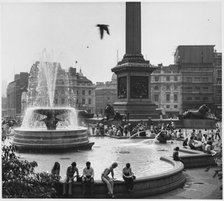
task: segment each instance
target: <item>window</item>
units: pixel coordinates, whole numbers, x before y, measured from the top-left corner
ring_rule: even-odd
[[[91,90],[89,90],[89,95],[91,95]]]
[[[82,95],[85,95],[85,90],[82,90]]]
[[[83,97],[82,102],[82,104],[85,104],[85,99]]]
[[[192,82],[192,77],[186,77],[186,82]]]
[[[195,76],[194,81],[198,83],[199,81],[200,83],[201,79],[200,77],[196,77]]]
[[[166,101],[169,102],[170,102],[170,94],[166,94]]]
[[[220,75],[221,77],[222,73],[221,70],[217,70],[217,75]]]
[[[174,90],[178,90],[178,85],[174,84]]]
[[[154,86],[154,90],[159,90],[159,88],[156,84],[156,86]]]
[[[177,109],[178,107],[178,105],[174,105],[174,108]]]
[[[174,102],[177,102],[178,100],[178,94],[174,94]]]
[[[207,83],[209,81],[208,77],[204,77],[203,76],[202,81]]]
[[[166,76],[166,81],[170,81],[170,76]]]
[[[192,100],[192,97],[188,97],[185,99],[189,100]]]
[[[192,91],[192,87],[186,87],[186,91],[191,92]]]
[[[171,73],[171,71],[169,70],[164,70],[164,73]]]
[[[79,91],[77,89],[77,95],[79,95]]]
[[[154,78],[157,83],[159,80],[159,76],[155,76]]]
[[[200,97],[195,97],[195,100],[199,101],[200,99]]]
[[[170,105],[166,105],[166,108],[170,108]]]
[[[219,88],[215,91],[220,94],[222,93],[222,89],[220,88]]]
[[[221,84],[222,83],[222,79],[221,78],[217,78],[217,84]]]
[[[176,76],[174,76],[174,81],[178,81],[178,77]]]
[[[170,85],[166,85],[166,90],[170,91],[168,90],[170,90]]]
[[[200,87],[199,86],[195,86],[195,90],[198,91],[200,91]]]
[[[204,92],[205,91],[208,91],[209,88],[207,87],[203,87]]]
[[[88,101],[89,106],[90,104],[91,106],[91,102],[92,102],[90,98]]]
[[[55,99],[55,104],[58,104],[58,99]]]
[[[208,101],[209,100],[208,97],[203,97],[203,101]]]
[[[155,102],[158,102],[159,100],[159,95],[157,94],[153,96],[155,97],[154,98]]]
[[[65,103],[65,99],[63,97],[61,100],[61,104],[64,104]]]

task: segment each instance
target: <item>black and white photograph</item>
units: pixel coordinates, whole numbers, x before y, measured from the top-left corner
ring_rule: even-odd
[[[0,2],[1,13],[0,17],[1,25],[0,33],[1,39],[1,116],[2,130],[1,134],[2,178],[1,184],[2,199],[12,198],[17,199],[114,199],[216,199],[223,200],[222,165],[222,78],[223,11],[224,7],[222,0],[212,1],[152,0],[126,1],[100,0],[96,1],[60,0],[41,1],[37,0],[4,0]]]

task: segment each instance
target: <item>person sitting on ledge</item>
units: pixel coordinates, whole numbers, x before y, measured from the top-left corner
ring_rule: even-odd
[[[193,137],[194,136],[191,136],[189,141],[188,144],[191,149],[196,150],[195,143]]]
[[[187,148],[188,144],[188,138],[184,138],[186,139],[183,141],[183,147],[186,148]]]
[[[56,177],[57,177],[58,181],[60,178],[60,163],[59,162],[55,162],[53,167],[51,171],[51,174]]]
[[[86,167],[83,169],[82,184],[83,190],[83,194],[85,197],[87,187],[89,186],[89,188],[90,186],[89,191],[90,196],[93,192],[94,180],[94,171],[92,167],[91,168],[91,164],[88,160],[86,163]]]
[[[130,163],[128,163],[127,162],[126,167],[123,168],[123,178],[125,182],[127,189],[128,193],[129,192],[133,190],[134,183],[133,185],[134,178],[135,180],[136,178],[133,173],[130,166]]]
[[[191,149],[196,150],[200,150],[201,152],[202,148],[202,143],[198,141],[194,140],[193,136],[191,136],[189,141],[188,144]]]
[[[112,198],[114,198],[115,197],[113,193],[114,185],[114,171],[113,171],[118,165],[115,161],[110,167],[105,169],[101,176],[102,181],[107,185],[108,195]],[[109,177],[109,174],[111,174],[112,178]]]
[[[183,163],[183,162],[179,156],[179,147],[175,147],[174,149],[173,156],[173,160],[175,161],[179,161]]]
[[[216,154],[216,150],[215,152],[212,147],[212,142],[210,141],[208,141],[205,147],[205,153],[210,154],[213,156]]]
[[[79,177],[78,167],[77,169],[76,164],[76,162],[73,162],[67,169],[65,181],[63,184],[63,195],[67,194],[66,193],[66,184],[70,184],[69,185],[68,193],[71,197],[72,193],[72,184],[74,180],[75,177]],[[73,174],[77,173],[76,174],[76,175]]]

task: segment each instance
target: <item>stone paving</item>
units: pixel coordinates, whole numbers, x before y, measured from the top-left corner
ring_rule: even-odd
[[[185,185],[181,188],[176,189],[167,193],[162,194],[154,196],[147,197],[147,198],[152,199],[222,199],[223,197],[223,192],[220,188],[221,184],[222,184],[222,180],[219,180],[217,176],[213,177],[215,173],[216,167],[213,167],[208,170],[210,171],[204,171],[207,169],[205,168],[187,169],[184,173],[186,176],[187,181],[186,181]]]

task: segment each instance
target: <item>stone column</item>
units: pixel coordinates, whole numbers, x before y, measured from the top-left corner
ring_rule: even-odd
[[[141,6],[140,2],[126,2],[126,54],[141,54]]]

